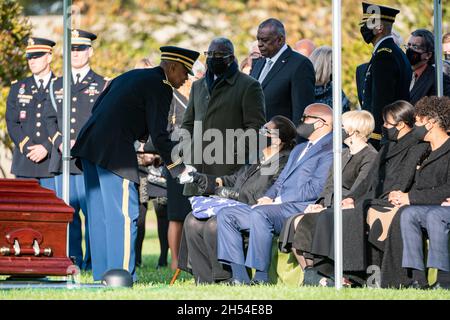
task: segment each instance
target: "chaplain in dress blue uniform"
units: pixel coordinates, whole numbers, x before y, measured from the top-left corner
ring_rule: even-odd
[[[372,43],[374,47],[372,57],[365,70],[364,82],[357,85],[363,85],[362,94],[362,109],[369,111],[373,114],[375,121],[375,128],[374,132],[371,136],[371,143],[378,148],[380,143],[383,123],[382,110],[385,106],[398,100],[410,101],[409,88],[411,81],[412,73],[410,64],[405,54],[395,43],[392,34],[392,27],[399,10],[384,6],[375,5],[363,2],[363,17],[360,23],[360,30],[364,40],[367,43]]]
[[[54,190],[55,188],[53,174],[49,172],[49,164],[52,145],[49,140],[49,136],[44,123],[44,114],[43,110],[45,101],[49,99],[49,91],[48,87],[51,80],[54,76],[50,68],[50,64],[52,60],[52,47],[56,44],[53,41],[43,38],[29,37],[26,49],[26,57],[28,61],[28,65],[33,75],[20,81],[13,81],[11,87],[7,100],[6,121],[8,132],[15,145],[12,164],[11,172],[19,178],[37,178],[42,186]]]
[[[71,58],[72,76],[70,110],[70,140],[71,146],[75,143],[78,134],[91,115],[92,108],[100,94],[108,83],[108,79],[96,73],[90,68],[89,61],[93,54],[92,42],[98,37],[94,34],[80,29],[73,29],[71,35]],[[74,217],[69,230],[69,256],[75,257],[77,265],[84,270],[91,269],[88,227],[88,209],[86,205],[83,172],[76,167],[73,159],[70,166],[70,196],[69,203],[74,209]],[[47,118],[50,122],[47,126],[54,146],[49,171],[55,173],[55,182],[57,195],[62,198],[62,150],[63,82],[63,77],[54,80],[50,87],[51,100],[46,104]],[[85,237],[86,251],[83,260],[82,243],[82,223],[80,215],[81,210],[85,218]]]
[[[172,176],[187,176],[187,169],[180,158],[172,159],[171,155],[174,144],[170,139],[167,131],[168,115],[173,95],[173,88],[179,88],[188,78],[188,73],[192,73],[192,67],[199,54],[198,52],[172,46],[160,47],[162,53],[160,66],[150,69],[137,69],[127,72],[112,80],[110,84],[100,96],[94,106],[92,116],[82,129],[72,150],[72,155],[80,160],[84,174],[88,210],[91,214],[89,227],[91,245],[92,267],[94,280],[100,280],[105,271],[118,268],[128,270],[135,280],[135,243],[137,231],[138,207],[137,185],[139,181],[138,174],[138,165],[134,145],[135,140],[147,141],[149,135]]]

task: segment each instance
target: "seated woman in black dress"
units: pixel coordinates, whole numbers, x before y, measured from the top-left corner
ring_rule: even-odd
[[[275,181],[287,162],[290,152],[295,145],[297,135],[295,126],[288,118],[281,116],[274,116],[259,133],[267,140],[267,147],[262,150],[263,157],[259,163],[245,166],[232,175],[220,177],[216,177],[194,174],[194,181],[199,185],[199,189],[206,194],[213,193],[218,197],[230,199],[248,204],[255,204]],[[179,269],[192,273],[197,284],[204,283],[213,283],[229,279],[231,275],[230,271],[225,269],[217,260],[216,237],[216,216],[201,215],[194,204],[200,197],[194,197],[190,199],[193,204],[193,211],[197,217],[191,212],[186,218],[183,228],[183,233],[180,246]],[[218,205],[225,201],[211,197],[206,200],[211,204]]]
[[[411,170],[401,173],[405,166],[406,159],[413,154],[412,147],[418,144],[420,140],[412,133],[414,122],[414,107],[406,101],[397,101],[384,107],[383,112],[384,123],[383,130],[382,146],[366,178],[342,201],[343,255],[343,270],[347,281],[362,284],[367,276],[367,267],[371,265],[380,265],[381,254],[386,234],[386,228],[393,215],[393,207],[388,200],[389,191],[398,190],[405,190],[410,184],[412,180]],[[294,248],[307,255],[314,261],[314,265],[305,269],[305,284],[332,286],[334,277],[334,217],[333,210],[328,210],[318,216],[311,237],[301,242],[301,236],[303,232],[299,232],[299,239],[295,243]],[[367,220],[368,227],[366,223],[366,217],[373,220]]]
[[[364,111],[350,111],[342,114],[343,136],[343,141],[348,147],[343,150],[342,155],[342,187],[343,197],[347,197],[367,178],[370,169],[377,155],[377,151],[367,142],[374,129],[374,119],[371,113]],[[280,250],[284,252],[292,251],[296,257],[302,269],[312,266],[313,261],[296,248],[300,247],[303,248],[305,243],[310,243],[317,218],[322,214],[333,214],[333,168],[331,168],[325,187],[315,204],[309,205],[304,212],[287,220],[281,233],[279,238]]]

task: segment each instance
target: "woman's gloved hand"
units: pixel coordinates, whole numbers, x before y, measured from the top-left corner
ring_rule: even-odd
[[[215,194],[220,197],[223,198],[227,198],[235,200],[238,200],[239,194],[238,192],[233,190],[233,189],[225,187],[217,187],[215,191]]]

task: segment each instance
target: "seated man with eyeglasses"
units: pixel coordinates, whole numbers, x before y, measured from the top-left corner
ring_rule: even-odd
[[[413,75],[410,87],[410,101],[414,106],[423,96],[434,96],[437,94],[436,83],[436,70],[434,66],[435,61],[434,54],[434,36],[432,32],[424,29],[419,29],[412,32],[407,44],[405,47],[407,57],[411,65]],[[443,76],[443,94],[446,96],[450,96],[450,77],[444,73]]]
[[[304,211],[308,205],[314,203],[322,191],[333,159],[332,148],[332,110],[327,104],[311,104],[305,110],[297,131],[300,136],[308,140],[295,147],[290,154],[287,164],[274,184],[254,206],[242,205],[222,209],[217,213],[218,237],[218,260],[231,266],[234,284],[262,284],[268,282],[268,274],[273,236],[279,234],[284,223],[290,216]],[[246,257],[245,257],[242,238],[242,232],[249,232],[249,243]],[[255,276],[251,282],[245,267],[256,269]]]

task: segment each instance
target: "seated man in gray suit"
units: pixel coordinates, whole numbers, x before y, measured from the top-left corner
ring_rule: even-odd
[[[448,280],[450,269],[449,242],[450,218],[450,197],[440,206],[411,206],[405,209],[401,217],[401,230],[403,241],[403,252],[402,267],[412,269],[413,284],[420,287],[421,279],[425,279],[425,272],[423,252],[423,241],[422,237],[423,233],[422,229],[426,230],[430,241],[428,250],[427,267],[438,269],[438,275],[436,283],[431,286],[433,288],[441,288],[450,289],[450,285]]]
[[[279,234],[284,222],[291,216],[303,211],[310,204],[315,202],[323,188],[333,159],[332,148],[332,111],[330,107],[324,104],[311,104],[305,110],[301,122],[297,130],[299,135],[308,141],[296,146],[290,154],[287,164],[274,184],[254,206],[242,205],[221,209],[217,214],[218,250],[218,260],[231,266],[234,284],[249,284],[250,280],[245,267],[257,269],[253,279],[254,283],[268,283],[268,271],[270,263],[270,255],[273,235]],[[245,258],[241,231],[250,233],[248,250]]]

